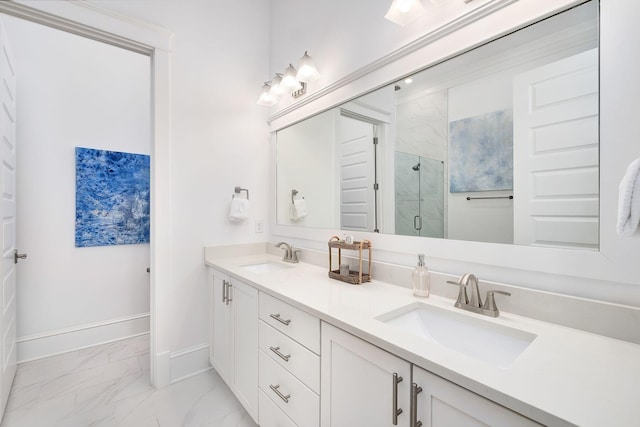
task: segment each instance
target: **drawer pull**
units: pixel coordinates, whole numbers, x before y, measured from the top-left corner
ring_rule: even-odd
[[[273,346],[269,347],[270,350],[277,355],[286,362],[288,362],[291,356],[290,354],[286,355],[285,355],[279,351],[280,349],[280,347],[271,347]]]
[[[270,314],[270,317],[287,326],[291,323],[291,320],[289,319],[285,320],[280,317],[280,314]]]
[[[392,423],[394,426],[398,425],[398,416],[404,412],[401,408],[398,408],[398,384],[403,381],[403,378],[396,373],[393,373],[392,394]]]
[[[411,406],[410,423],[410,427],[422,427],[423,423],[417,419],[418,394],[419,394],[423,391],[422,387],[418,386],[416,383],[412,383],[411,394]]]
[[[275,386],[271,385],[269,386],[271,390],[275,392],[285,403],[289,403],[288,402],[291,397],[291,395],[283,395],[279,390],[280,385],[279,384]]]
[[[227,289],[227,281],[223,279],[222,284],[223,284],[222,289],[222,304],[223,302],[226,306],[227,304],[226,299],[227,297],[226,293]]]

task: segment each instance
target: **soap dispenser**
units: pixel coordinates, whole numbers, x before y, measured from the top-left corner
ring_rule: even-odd
[[[418,264],[415,269],[412,276],[413,280],[413,295],[417,297],[424,298],[429,297],[430,291],[430,287],[431,275],[427,268],[425,264],[425,254],[418,254]]]

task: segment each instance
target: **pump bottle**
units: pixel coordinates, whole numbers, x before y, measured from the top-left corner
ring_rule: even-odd
[[[422,254],[418,254],[418,264],[415,269],[412,275],[413,283],[413,295],[417,297],[424,298],[428,298],[430,293],[430,287],[431,275],[426,266],[424,260],[426,255]]]

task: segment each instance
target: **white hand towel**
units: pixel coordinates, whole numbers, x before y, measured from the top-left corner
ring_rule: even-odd
[[[623,235],[632,235],[636,230],[640,222],[640,157],[630,164],[619,186],[619,203],[618,220],[616,229],[618,234]]]
[[[293,204],[291,205],[290,212],[290,219],[295,221],[307,216],[306,201],[302,198],[299,199],[295,199]]]
[[[233,197],[232,202],[231,200],[229,219],[233,221],[241,221],[247,219],[249,216],[249,200],[247,199],[237,197]]]

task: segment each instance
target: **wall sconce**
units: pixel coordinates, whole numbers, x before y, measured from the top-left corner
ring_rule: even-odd
[[[420,17],[424,12],[424,8],[420,0],[393,0],[390,8],[386,14],[385,18],[401,26],[404,26]]]
[[[319,73],[311,57],[306,52],[300,60],[298,70],[291,64],[285,69],[284,73],[277,73],[271,81],[267,82],[263,85],[261,94],[258,100],[258,105],[267,106],[272,106],[276,104],[283,93],[291,93],[292,98],[296,98],[305,94],[308,82],[319,79]]]

